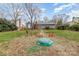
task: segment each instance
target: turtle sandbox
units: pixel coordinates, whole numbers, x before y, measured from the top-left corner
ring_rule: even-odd
[[[36,44],[40,46],[48,46],[48,47],[53,45],[55,43],[49,38],[38,38]]]

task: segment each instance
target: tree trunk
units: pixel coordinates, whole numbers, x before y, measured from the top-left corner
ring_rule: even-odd
[[[21,29],[21,19],[19,19],[19,29]]]
[[[31,20],[31,31],[33,29],[32,18]]]

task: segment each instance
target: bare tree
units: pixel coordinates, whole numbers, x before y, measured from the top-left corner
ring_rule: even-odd
[[[54,15],[52,21],[53,19],[53,22],[57,24],[59,21],[62,21],[62,24],[66,24],[68,20],[69,16],[65,14],[56,14],[58,15]]]
[[[4,13],[0,11],[0,18],[4,18]]]
[[[49,22],[47,21],[49,20],[47,16],[45,16],[44,19],[45,22]]]
[[[20,4],[10,4],[12,12],[11,11],[10,15],[14,21],[14,22],[16,26],[17,21],[19,20],[20,21],[19,19],[21,19],[22,13],[22,8],[18,5]]]
[[[12,4],[3,4],[4,8],[2,7],[0,10],[4,12],[5,18],[9,17],[9,19],[11,19],[15,24],[16,26],[17,20],[18,22],[20,18],[21,19],[23,11],[22,6],[21,8],[20,4],[14,4],[10,3]],[[6,11],[5,9],[6,7]]]
[[[17,3],[12,3],[8,4],[1,4],[4,6],[0,8],[1,14],[0,12],[1,15],[0,16],[3,17],[2,14],[3,12],[4,18],[8,19],[7,18],[10,20],[12,20],[10,21],[16,25],[18,25],[19,28],[17,29],[21,29],[21,23],[22,25],[21,21],[23,14],[23,9],[21,5],[23,4],[17,4],[19,3],[15,4]],[[17,24],[17,23],[18,23],[19,24]]]
[[[24,4],[25,8],[24,6],[25,13],[27,17],[31,22],[31,28],[33,28],[33,21],[39,18],[40,18],[40,16],[41,10],[35,5],[31,3],[26,3]]]

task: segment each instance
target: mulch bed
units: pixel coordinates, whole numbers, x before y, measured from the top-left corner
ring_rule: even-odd
[[[17,38],[8,42],[5,43],[5,42],[1,45],[0,46],[0,50],[1,54],[0,55],[4,55],[17,56],[27,56],[31,55],[40,56],[55,56],[53,55],[60,56],[65,56],[63,55],[68,56],[72,55],[75,56],[79,56],[79,44],[73,41],[70,41],[62,37],[59,37],[54,34],[44,34],[43,37],[45,37],[52,38],[50,39],[54,41],[54,45],[50,47],[46,47],[38,46],[36,44],[37,37],[38,38],[43,36],[39,34],[35,34],[37,35],[34,35],[26,37],[24,36],[20,38]]]

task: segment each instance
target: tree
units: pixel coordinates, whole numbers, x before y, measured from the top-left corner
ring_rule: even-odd
[[[73,25],[69,27],[69,29],[75,31],[79,31],[79,24],[73,24]]]
[[[0,32],[5,31],[10,31],[17,30],[17,26],[6,19],[4,18],[0,18]]]
[[[4,13],[0,11],[0,18],[4,18]]]
[[[44,18],[45,23],[46,22],[48,21],[48,17],[46,15]]]
[[[33,20],[38,20],[36,19],[40,18],[40,16],[41,10],[35,5],[31,3],[25,3],[24,6],[25,13],[27,17],[31,22],[31,28],[33,28]]]
[[[62,19],[61,19],[57,21],[57,26],[61,26],[62,24]]]
[[[73,17],[72,21],[76,24],[79,24],[79,17]]]
[[[23,9],[22,11],[22,8],[18,5],[20,4],[10,4],[11,6],[12,13],[10,15],[14,21],[14,22],[16,26],[16,22],[20,19],[21,19]]]
[[[19,19],[21,19],[23,11],[22,7],[20,5],[22,4],[16,4],[10,3],[12,4],[6,4],[2,5],[5,7],[3,9],[3,6],[0,10],[2,10],[4,12],[5,18],[9,17],[9,19],[13,20],[15,25],[16,25],[17,21],[19,21]],[[6,7],[7,10],[5,10]]]
[[[56,14],[58,15],[54,15],[53,18],[53,22],[58,25],[60,24],[61,25],[67,25],[68,20],[69,16],[70,15],[62,14]]]

